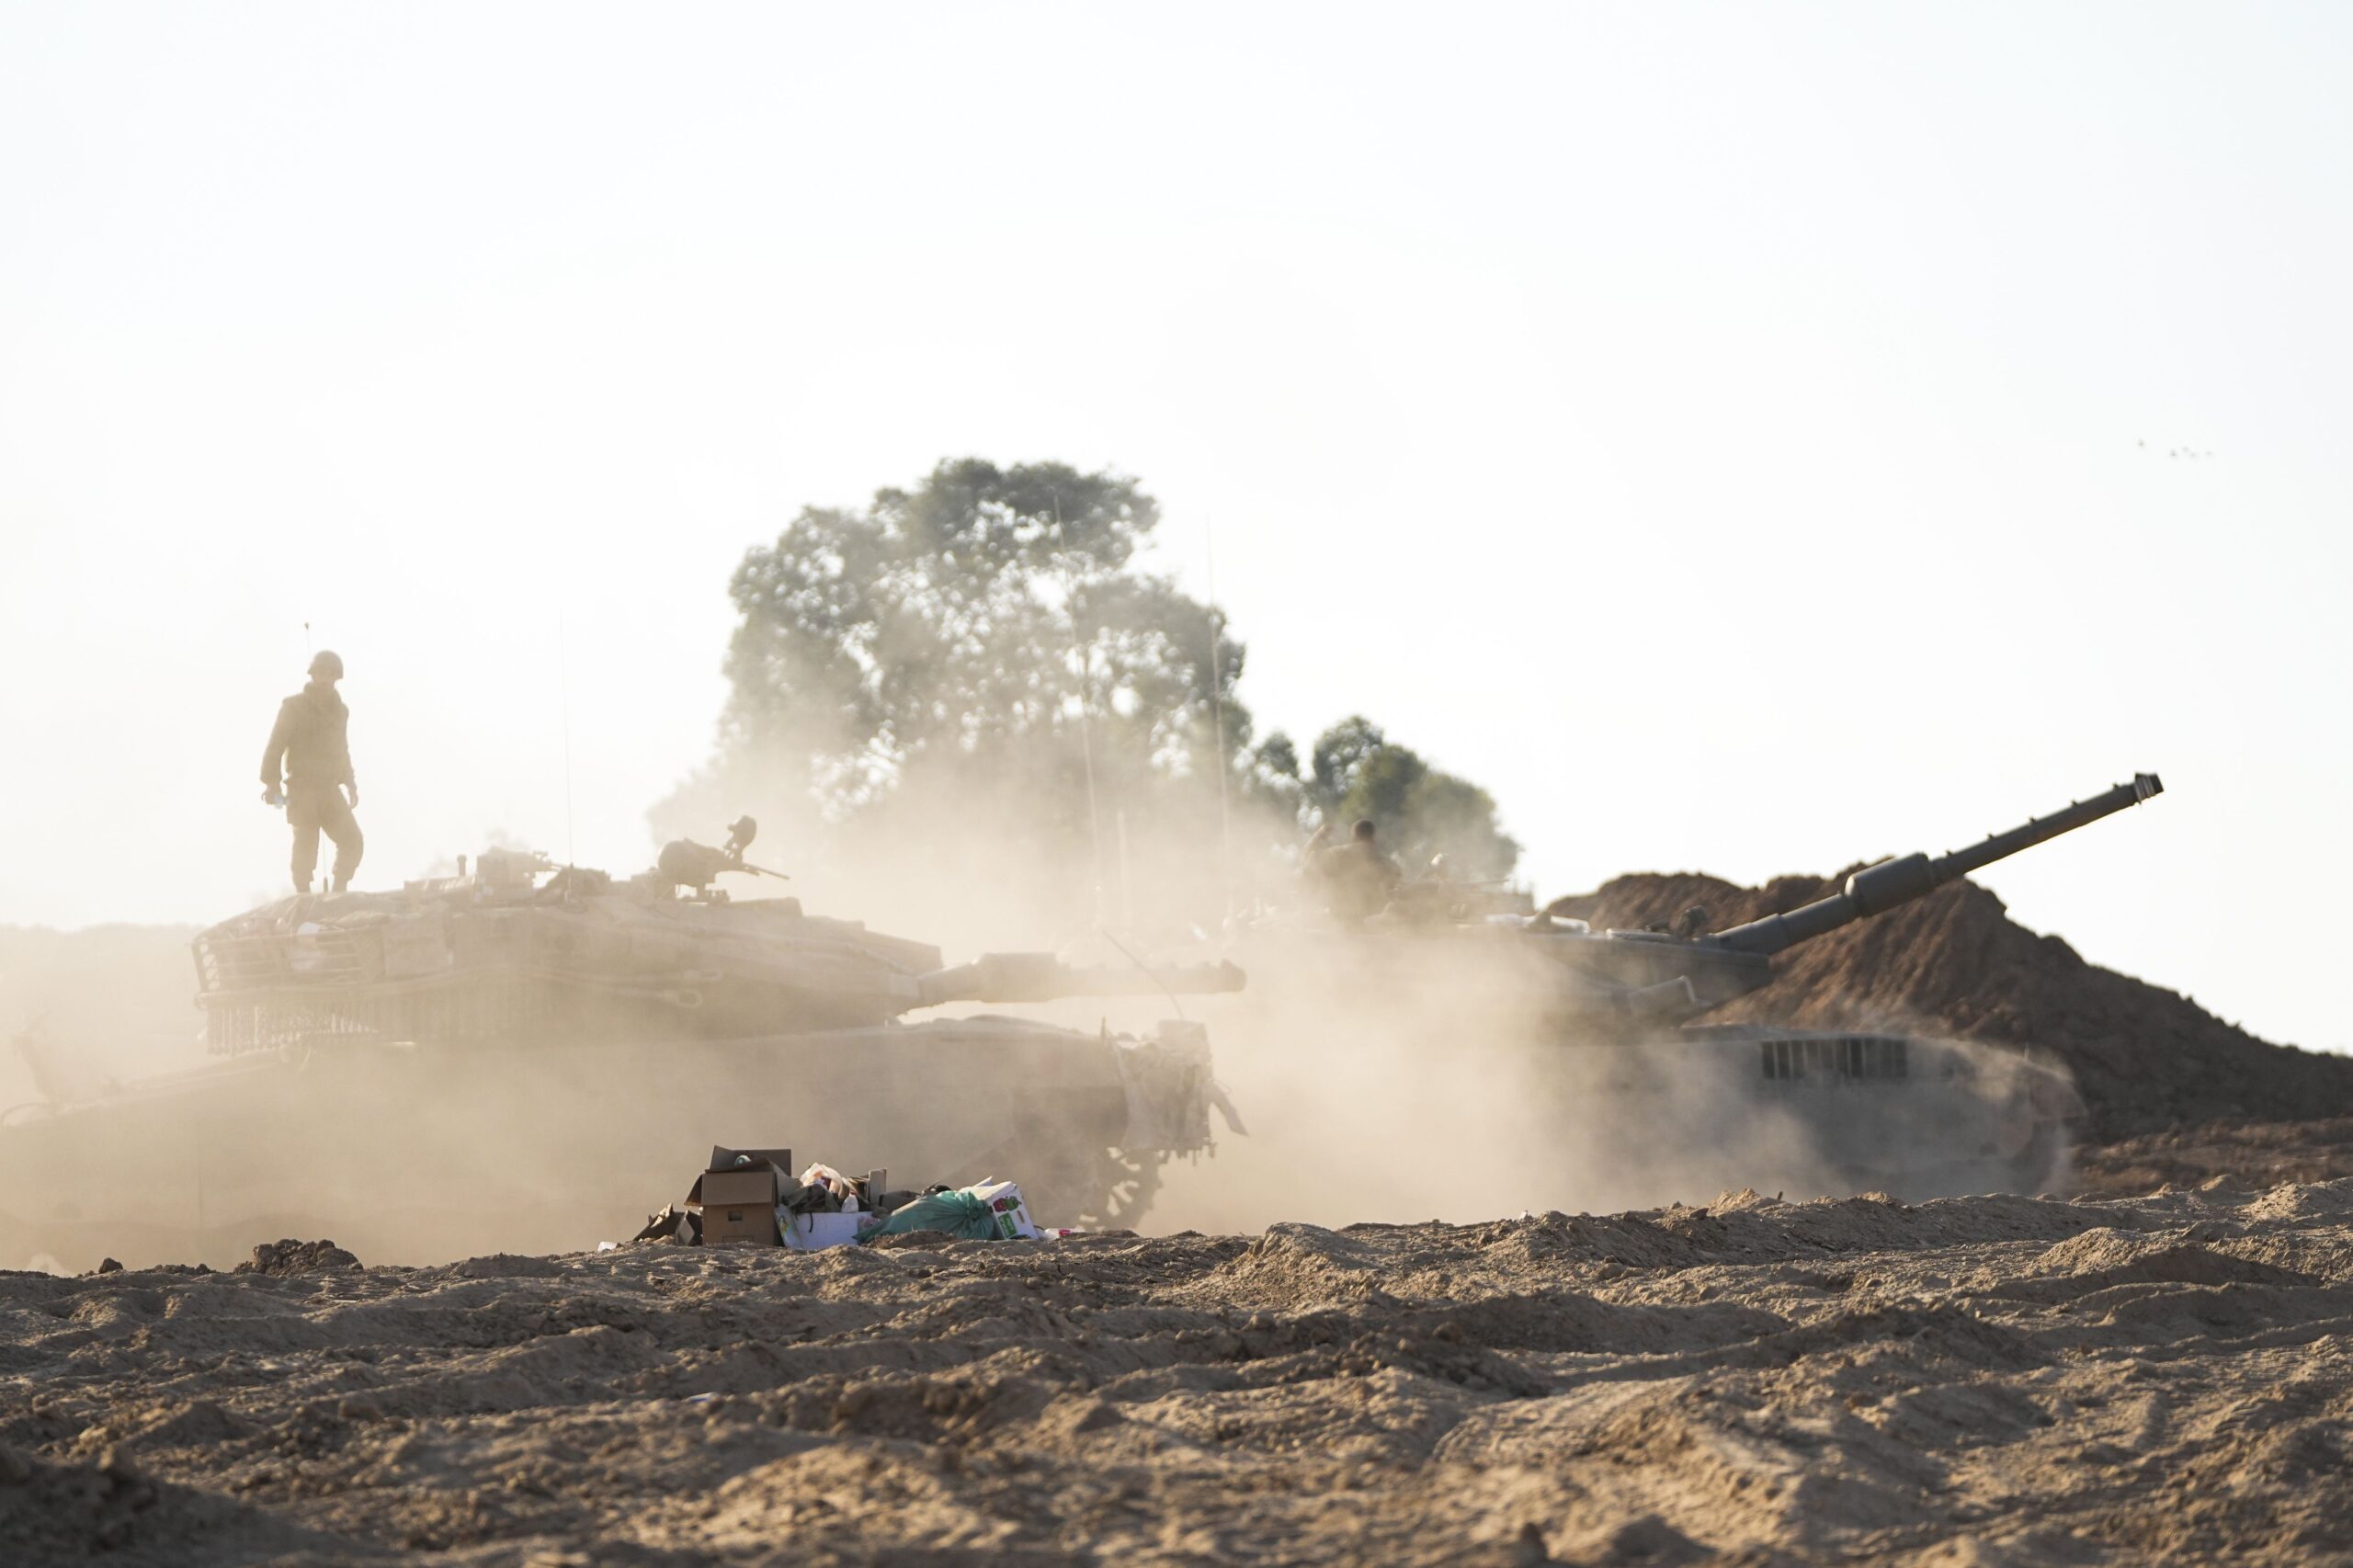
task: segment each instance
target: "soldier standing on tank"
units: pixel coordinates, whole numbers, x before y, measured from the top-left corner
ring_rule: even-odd
[[[1355,822],[1348,844],[1328,846],[1311,844],[1315,869],[1326,884],[1327,904],[1333,914],[1352,923],[1380,913],[1388,906],[1403,878],[1397,863],[1377,846],[1375,824],[1368,818]]]
[[[361,858],[365,841],[353,813],[359,801],[347,744],[348,709],[335,688],[345,669],[336,653],[322,650],[311,662],[309,685],[282,702],[261,766],[265,804],[284,805],[293,835],[291,871],[298,892],[309,893],[317,861],[323,830],[337,849],[333,869],[333,891],[345,892]]]

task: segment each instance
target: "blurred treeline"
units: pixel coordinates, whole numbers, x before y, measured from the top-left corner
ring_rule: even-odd
[[[805,508],[772,543],[748,550],[729,587],[739,619],[726,662],[732,690],[714,757],[652,813],[660,835],[712,839],[738,812],[752,811],[764,828],[754,856],[798,878],[813,911],[860,915],[947,942],[1049,938],[1100,924],[1155,939],[1211,929],[1235,908],[1298,903],[1297,851],[1315,825],[1370,817],[1410,874],[1442,852],[1455,877],[1506,877],[1518,857],[1486,791],[1434,766],[1361,715],[1340,719],[1305,749],[1279,730],[1260,737],[1243,692],[1248,648],[1221,614],[1141,563],[1160,510],[1134,478],[1045,462],[1005,467],[972,458],[942,462],[914,489],[881,489],[863,509]]]

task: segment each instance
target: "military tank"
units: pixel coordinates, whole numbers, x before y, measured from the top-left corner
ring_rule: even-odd
[[[1995,862],[2158,795],[2159,778],[2147,774],[1941,858],[1913,854],[1859,869],[1835,892],[1798,908],[1714,931],[1696,908],[1668,929],[1597,929],[1479,886],[1428,881],[1404,883],[1385,913],[1359,923],[1273,921],[1241,929],[1221,950],[1245,959],[1254,979],[1245,1007],[1287,1020],[1344,998],[1365,1033],[1411,1031],[1417,1050],[1466,1078],[1508,1076],[1547,1107],[1542,1114],[1584,1143],[1584,1169],[1631,1169],[1674,1150],[1673,1166],[1685,1185],[1767,1186],[1776,1171],[1797,1170],[1790,1181],[1920,1198],[1963,1191],[2044,1191],[2063,1182],[2071,1129],[2084,1110],[2063,1067],[2036,1053],[1902,1030],[1815,1030],[1707,1022],[1710,1011],[1769,983],[1777,955],[1856,922],[1875,917]],[[1221,1034],[1246,1032],[1242,1020],[1220,1017]]]
[[[395,892],[301,895],[266,904],[205,930],[192,945],[209,1062],[74,1102],[16,1108],[0,1128],[0,1266],[40,1256],[72,1267],[115,1256],[231,1263],[261,1239],[326,1234],[374,1262],[574,1248],[631,1233],[713,1144],[793,1149],[911,1183],[1018,1179],[1041,1222],[1123,1224],[1149,1204],[1164,1162],[1212,1149],[1211,1110],[1239,1125],[1212,1073],[1205,1029],[1179,1017],[1140,1037],[991,1015],[908,1022],[905,1015],[958,1003],[1026,1004],[1075,997],[1162,996],[1237,990],[1244,977],[1232,964],[1074,968],[1042,953],[1000,953],[949,967],[936,947],[806,912],[793,897],[733,899],[720,879],[774,875],[745,860],[748,818],[722,850],[678,840],[651,871],[626,880],[505,849]]]

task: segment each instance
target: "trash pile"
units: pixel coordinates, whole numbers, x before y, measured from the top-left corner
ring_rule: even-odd
[[[854,1178],[824,1163],[812,1163],[795,1176],[790,1149],[733,1149],[717,1145],[684,1199],[654,1214],[631,1242],[683,1244],[782,1246],[809,1251],[869,1242],[882,1236],[925,1232],[967,1240],[1037,1239],[1074,1233],[1066,1230],[1043,1230],[1032,1221],[1017,1183],[991,1179],[958,1189],[936,1185],[921,1191],[889,1188],[885,1169]]]

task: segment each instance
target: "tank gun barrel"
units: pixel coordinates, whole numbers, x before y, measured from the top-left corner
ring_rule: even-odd
[[[1847,925],[1907,903],[2003,858],[2155,796],[2163,788],[2156,774],[2137,774],[2132,780],[1964,848],[1935,858],[1917,853],[1869,867],[1851,875],[1839,892],[1799,908],[1726,929],[1704,939],[1737,950],[1769,956]]]
[[[1080,968],[1064,965],[1049,953],[989,953],[972,963],[933,971],[916,977],[922,998],[915,1006],[927,1006],[960,1001],[996,1005],[1043,1002],[1080,996],[1219,994],[1242,990],[1245,972],[1230,962],[1145,968],[1093,967]]]

